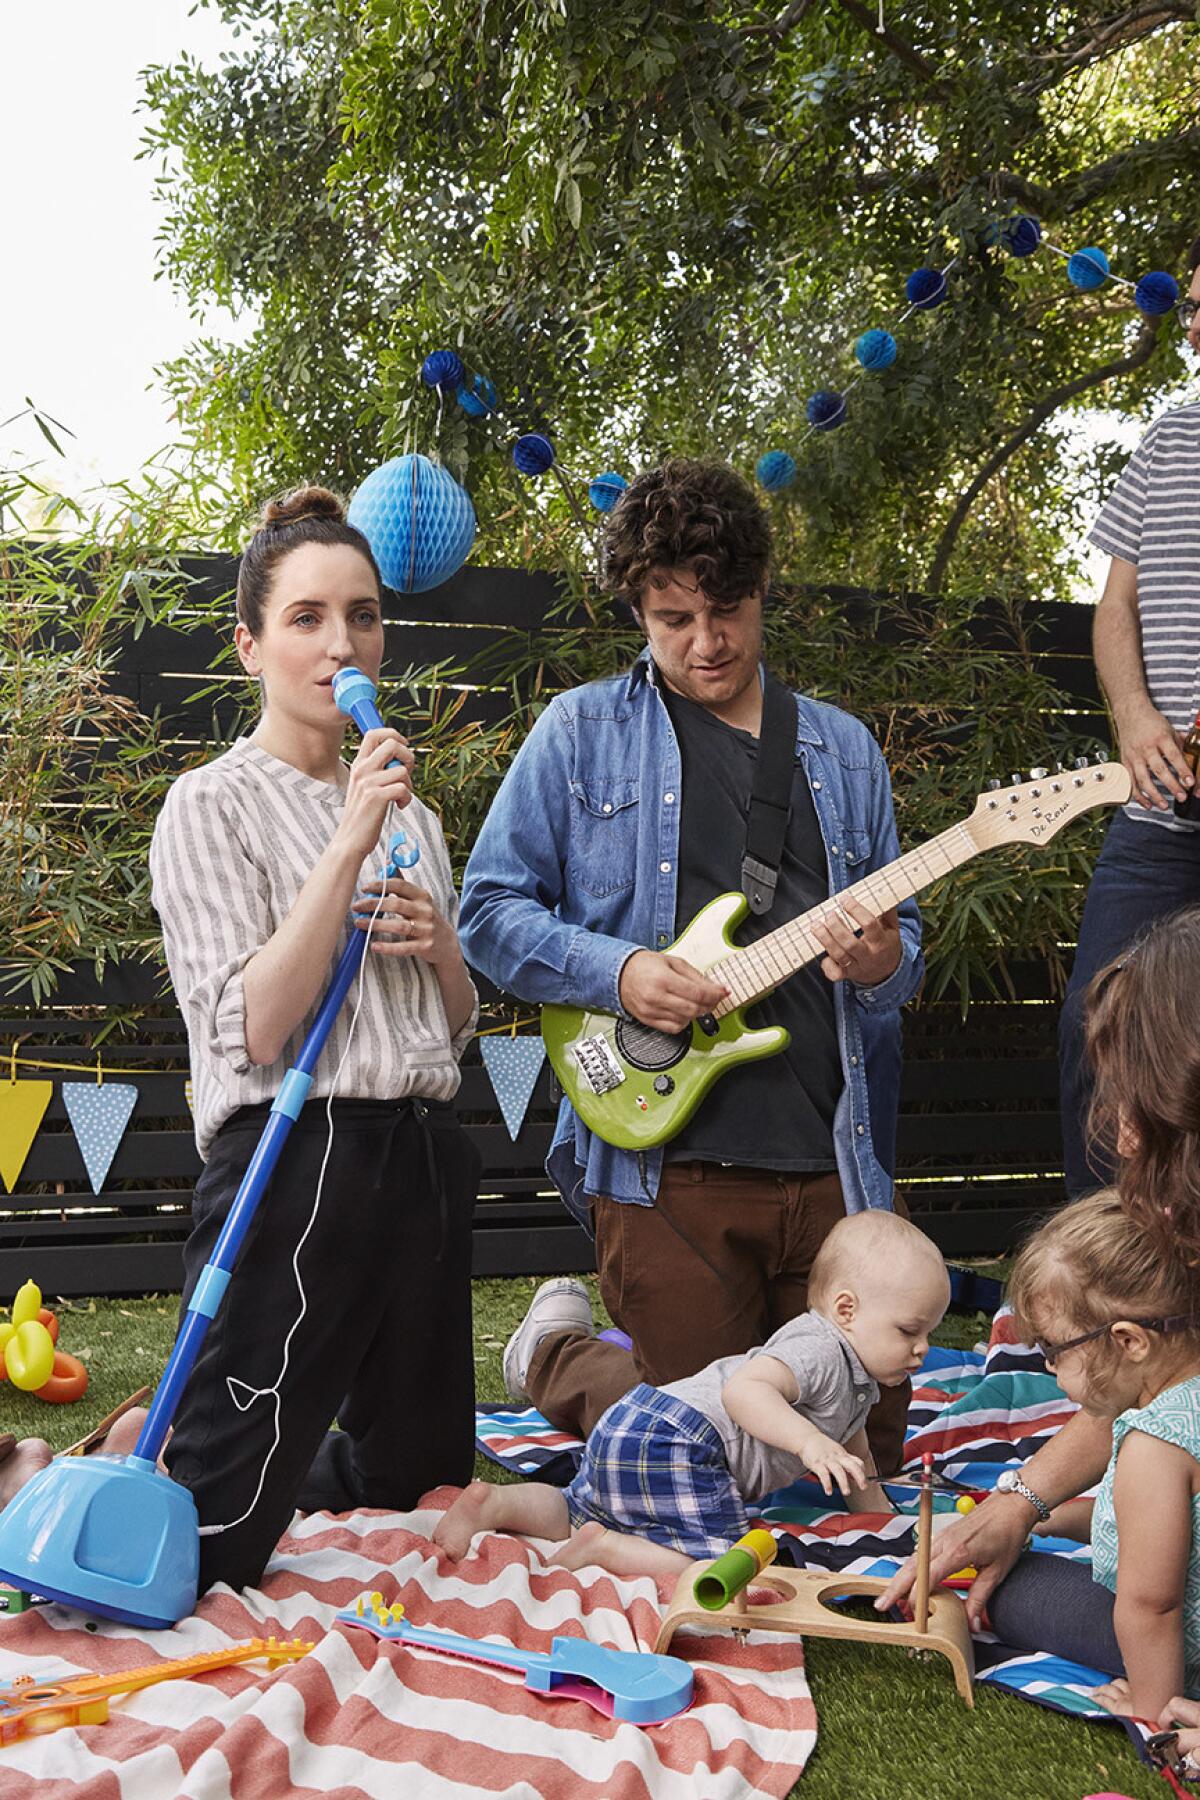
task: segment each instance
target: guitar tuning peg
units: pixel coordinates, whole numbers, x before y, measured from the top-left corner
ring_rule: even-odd
[[[1030,769],[1029,774],[1029,778],[1034,781],[1040,781],[1046,779],[1048,771],[1045,767],[1035,767]]]
[[[1065,764],[1060,760],[1056,760],[1055,765],[1055,773],[1058,774],[1065,772]]]
[[[1022,776],[1018,773],[1011,775],[1009,786],[1016,787],[1021,784]]]
[[[1108,751],[1102,748],[1097,754],[1095,760],[1098,765],[1103,765],[1108,763],[1110,759]]]
[[[1089,767],[1089,759],[1085,756],[1074,759],[1072,766],[1075,770],[1081,770]]]
[[[998,778],[994,778],[987,781],[985,785],[987,791],[997,791],[1002,785]]]

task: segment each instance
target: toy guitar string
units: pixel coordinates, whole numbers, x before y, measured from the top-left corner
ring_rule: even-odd
[[[335,1614],[339,1622],[368,1630],[380,1639],[404,1642],[417,1648],[523,1672],[527,1689],[550,1698],[583,1700],[610,1719],[643,1725],[660,1723],[679,1714],[692,1702],[693,1672],[689,1664],[675,1657],[645,1652],[618,1651],[577,1637],[554,1637],[549,1653],[532,1652],[412,1625],[405,1619],[403,1605],[385,1606],[381,1593],[375,1592]]]
[[[257,1388],[232,1375],[226,1377],[226,1385],[235,1408],[247,1413],[258,1399],[273,1398],[273,1438],[260,1469],[257,1486],[247,1506],[239,1516],[226,1522],[198,1526],[200,1536],[220,1535],[249,1519],[261,1497],[270,1465],[281,1442],[281,1387],[289,1366],[292,1341],[307,1312],[307,1296],[300,1268],[300,1256],[318,1217],[335,1133],[332,1108],[344,1066],[352,1045],[365,994],[365,970],[370,941],[387,892],[387,879],[419,862],[420,845],[399,828],[390,835],[387,865],[379,872],[382,889],[369,922],[357,965],[357,992],[344,1047],[331,1082],[326,1104],[327,1138],[310,1214],[292,1252],[292,1269],[301,1304],[285,1337],[278,1374],[268,1387]],[[375,685],[356,668],[339,669],[332,682],[333,696],[340,711],[352,718],[362,734],[384,725],[375,701]],[[353,931],[346,955],[356,947],[356,935]],[[386,767],[401,766],[395,758]]]
[[[101,1675],[71,1676],[49,1681],[32,1675],[19,1676],[10,1681],[0,1680],[0,1746],[65,1727],[106,1722],[109,1715],[108,1697],[137,1690],[168,1680],[181,1679],[264,1657],[270,1669],[298,1660],[312,1650],[313,1642],[296,1639],[284,1642],[273,1638],[253,1640],[216,1651]]]

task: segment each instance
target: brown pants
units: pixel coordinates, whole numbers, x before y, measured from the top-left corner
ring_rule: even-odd
[[[600,1294],[613,1321],[633,1339],[633,1357],[616,1345],[569,1332],[544,1337],[531,1358],[527,1387],[535,1405],[557,1428],[585,1438],[607,1407],[639,1381],[657,1386],[689,1376],[712,1361],[759,1346],[780,1326],[806,1309],[808,1277],[819,1246],[845,1210],[837,1174],[796,1175],[696,1162],[665,1164],[655,1207],[597,1199],[592,1206]],[[867,1431],[877,1470],[887,1473],[899,1467],[910,1391],[909,1383],[885,1390],[868,1418]]]

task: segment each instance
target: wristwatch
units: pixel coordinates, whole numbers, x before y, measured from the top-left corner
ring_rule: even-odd
[[[1045,1503],[1024,1481],[1016,1471],[1009,1469],[1001,1473],[995,1482],[995,1491],[1003,1493],[1015,1493],[1032,1505],[1042,1523],[1048,1522],[1052,1511]]]

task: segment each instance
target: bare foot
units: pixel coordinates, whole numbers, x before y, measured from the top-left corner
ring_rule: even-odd
[[[27,1481],[49,1463],[52,1458],[51,1446],[44,1440],[31,1438],[19,1442],[8,1457],[0,1465],[0,1508],[7,1504]]]
[[[125,1456],[133,1452],[147,1415],[146,1409],[136,1407],[116,1421],[101,1444],[96,1447],[101,1454]]]
[[[501,1522],[497,1516],[499,1509],[495,1496],[503,1492],[501,1488],[480,1480],[472,1480],[443,1516],[433,1533],[433,1542],[453,1561],[461,1560],[468,1550],[471,1540],[477,1533],[494,1528]]]
[[[584,1567],[596,1565],[600,1560],[602,1545],[609,1535],[607,1528],[597,1521],[588,1521],[576,1529],[571,1535],[549,1559],[552,1564],[574,1571]]]

